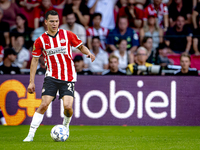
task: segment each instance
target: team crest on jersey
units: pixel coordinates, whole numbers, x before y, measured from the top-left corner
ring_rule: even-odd
[[[65,39],[61,39],[60,43],[65,43],[67,41]]]

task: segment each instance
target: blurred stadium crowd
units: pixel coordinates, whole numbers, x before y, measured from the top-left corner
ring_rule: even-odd
[[[200,0],[0,0],[0,74],[29,74],[31,57],[32,45],[37,38],[46,31],[46,27],[44,23],[44,16],[47,11],[52,10],[56,10],[59,14],[60,24],[60,28],[69,30],[75,33],[91,51],[96,56],[96,60],[92,63],[76,49],[72,47],[75,67],[78,74],[87,75],[197,75],[200,68]],[[41,55],[38,67],[37,74],[45,74],[45,62]]]

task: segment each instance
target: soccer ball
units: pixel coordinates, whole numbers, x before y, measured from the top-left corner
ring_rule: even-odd
[[[53,140],[58,142],[62,141],[63,142],[67,140],[69,136],[69,130],[63,125],[55,125],[51,130],[51,131],[50,135]]]

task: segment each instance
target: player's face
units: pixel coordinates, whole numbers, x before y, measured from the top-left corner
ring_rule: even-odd
[[[182,68],[182,69],[187,70],[188,69],[190,65],[190,61],[188,57],[181,57],[180,64]]]
[[[116,58],[112,58],[109,63],[110,69],[115,71],[118,70],[118,66],[119,64],[117,59]]]
[[[47,20],[45,20],[45,24],[47,25],[47,29],[49,33],[53,33],[53,34],[57,32],[59,24],[59,19],[58,15],[49,15]]]

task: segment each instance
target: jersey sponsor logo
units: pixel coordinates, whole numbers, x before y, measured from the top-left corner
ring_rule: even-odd
[[[56,54],[58,54],[63,53],[61,54],[66,54],[67,50],[66,52],[66,47],[56,47],[58,48],[50,49],[46,50],[46,52],[48,56]]]
[[[65,43],[67,41],[65,39],[61,39],[60,43]]]
[[[49,43],[44,44],[50,46]]]

